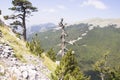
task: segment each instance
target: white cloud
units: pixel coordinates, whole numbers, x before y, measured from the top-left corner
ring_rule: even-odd
[[[50,9],[43,9],[40,11],[48,13],[53,13],[57,11],[57,10],[53,8],[48,8]]]
[[[63,10],[67,8],[63,5],[58,5],[56,6],[60,9],[64,9]]]
[[[47,8],[39,10],[40,11],[46,13],[52,13],[59,12],[57,11],[68,9],[63,5],[56,5],[56,7],[54,8]]]
[[[104,10],[108,8],[107,7],[102,1],[98,0],[88,0],[84,1],[81,5],[82,7],[87,6],[92,6],[98,9]]]

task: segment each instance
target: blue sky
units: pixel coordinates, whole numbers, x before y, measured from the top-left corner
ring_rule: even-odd
[[[51,22],[57,24],[60,20],[60,18],[64,18],[66,23],[70,24],[78,22],[85,19],[94,18],[120,18],[120,0],[28,0],[31,1],[33,4],[33,6],[37,7],[39,11],[35,13],[33,13],[33,16],[28,19],[27,20],[27,24],[28,26],[40,24],[45,23]],[[3,14],[5,15],[9,14],[13,14],[13,12],[9,11],[8,8],[12,6],[11,1],[13,0],[1,0],[0,3],[0,9],[1,9]]]

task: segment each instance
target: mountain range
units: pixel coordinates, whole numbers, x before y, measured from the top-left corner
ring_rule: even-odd
[[[52,29],[56,27],[56,25],[52,23],[46,23],[44,24],[34,25],[27,28],[27,31],[28,35],[34,33],[40,32],[44,32]]]
[[[108,19],[94,18],[96,19],[91,19],[83,21],[81,21],[72,25],[70,25],[66,27],[66,31],[68,35],[68,37],[66,37],[66,41],[67,40],[69,44],[67,44],[67,48],[70,49],[74,50],[75,53],[78,59],[79,64],[83,71],[87,71],[92,69],[92,65],[98,60],[102,58],[102,56],[108,52],[109,54],[109,61],[108,61],[110,66],[113,67],[115,66],[113,65],[120,65],[120,61],[119,63],[120,57],[119,58],[120,52],[120,48],[119,50],[120,44],[120,19]],[[57,54],[59,52],[60,48],[61,38],[60,40],[61,33],[61,29],[52,29],[44,32],[38,32],[38,35],[41,42],[42,47],[47,51],[48,50],[51,48],[53,48]],[[30,40],[34,35],[34,34],[30,34],[28,40]]]
[[[120,39],[120,19],[89,19],[91,20],[81,21],[72,25],[68,25],[65,29],[68,35],[68,37],[66,37],[67,42],[68,40],[67,48],[73,50],[76,56],[80,67],[82,71],[84,71],[86,75],[91,75],[91,79],[94,80],[98,80],[100,79],[96,78],[98,76],[91,71],[93,71],[93,67],[92,67],[95,63],[97,61],[101,59],[107,52],[108,56],[108,59],[106,63],[106,65],[111,67],[115,67],[120,65]],[[16,73],[12,75],[14,75],[19,79],[25,79],[28,75],[30,79],[37,78],[34,76],[38,75],[35,73],[39,73],[38,78],[43,79],[49,80],[49,77],[45,74],[49,75],[50,71],[49,72],[48,67],[52,65],[48,58],[45,59],[47,60],[42,60],[35,56],[30,52],[26,46],[26,42],[23,41],[16,37],[16,36],[11,30],[11,29],[3,24],[4,25],[0,25],[0,29],[2,36],[0,42],[0,69],[2,72],[0,71],[0,74],[3,73],[1,74],[6,73],[2,76],[0,76],[0,79],[8,79],[7,74],[15,72]],[[53,23],[48,23],[50,24],[45,24],[39,28],[36,25],[33,29],[32,26],[29,30],[31,31],[31,34],[28,35],[28,40],[30,41],[35,35],[37,33],[40,40],[41,46],[46,51],[47,51],[51,48],[53,48],[55,50],[56,54],[59,52],[61,43],[61,39],[60,38],[61,34],[61,30],[60,28],[55,26]],[[5,72],[8,70],[10,72]],[[27,75],[26,72],[26,71],[28,71]],[[45,65],[45,61],[47,62]],[[59,60],[59,59],[60,58],[56,59]],[[24,61],[25,63],[25,64],[23,63]],[[50,62],[49,65],[48,62],[49,62]],[[23,74],[25,73],[26,75]],[[47,63],[47,67],[46,66]],[[34,71],[33,69],[34,67]]]

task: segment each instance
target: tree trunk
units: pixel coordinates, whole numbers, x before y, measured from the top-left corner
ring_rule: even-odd
[[[62,58],[65,54],[65,47],[66,49],[65,41],[66,43],[65,36],[65,31],[63,27],[62,30],[62,36],[61,34],[62,38],[62,44],[61,46],[62,52],[61,51]]]
[[[100,73],[101,77],[101,80],[104,80],[104,74],[102,73]]]
[[[26,10],[24,9],[22,22],[23,24],[23,38],[26,42],[26,24],[25,20],[26,14]]]
[[[24,28],[23,31],[23,37],[26,42],[26,28]]]
[[[65,25],[63,23],[63,19],[61,19],[61,23],[60,21],[59,25],[62,29],[61,38],[62,42],[61,40],[61,56],[63,57],[65,54],[66,47],[66,43],[65,36],[66,38]]]

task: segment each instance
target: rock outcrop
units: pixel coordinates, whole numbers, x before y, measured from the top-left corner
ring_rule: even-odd
[[[25,57],[26,55],[26,60],[31,61],[29,62],[34,61],[36,62],[36,65],[28,62],[29,63],[23,63],[17,59],[14,55],[15,55],[14,51],[8,44],[2,43],[0,45],[0,80],[10,80],[14,79],[19,80],[49,80],[48,75],[50,72],[43,64],[41,60],[38,58],[31,55],[27,55],[26,53]]]
[[[2,40],[4,36],[2,35],[2,31],[0,31],[0,80],[51,80],[48,77],[48,76],[50,73],[50,72],[44,65],[42,61],[43,60],[39,58],[35,56],[34,56],[31,54],[23,53],[23,55],[26,61],[25,63],[22,62],[18,59],[16,54],[15,53],[13,48],[8,44],[1,41],[1,38]]]
[[[11,30],[9,27],[2,25],[0,25],[0,80],[50,80],[48,76],[51,73],[45,65],[44,67],[43,60],[38,57],[31,54],[26,47],[26,43],[18,38],[16,36]],[[25,60],[24,62],[19,59],[18,57],[21,57],[22,56]],[[3,24],[3,21],[1,19],[2,15],[0,15],[0,24]],[[19,56],[20,54],[21,56]]]

